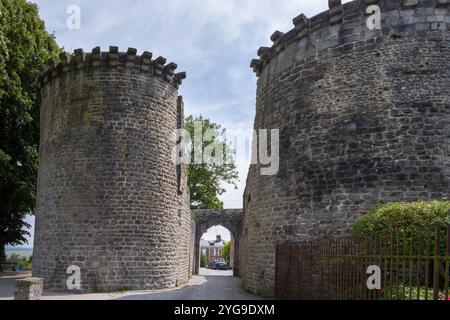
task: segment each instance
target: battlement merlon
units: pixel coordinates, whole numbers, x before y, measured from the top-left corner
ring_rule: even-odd
[[[100,70],[105,70],[109,68],[122,68],[125,70],[137,70],[143,73],[158,77],[167,82],[172,84],[177,88],[182,84],[182,80],[186,79],[186,72],[176,73],[177,65],[173,62],[166,64],[167,60],[163,57],[158,57],[152,61],[153,53],[146,51],[141,55],[137,55],[137,49],[133,48],[128,48],[127,52],[120,52],[118,47],[111,45],[108,52],[102,52],[100,47],[95,47],[90,53],[86,53],[83,49],[76,49],[72,54],[64,52],[59,55],[59,61],[52,59],[49,60],[45,69],[37,78],[38,83],[41,87],[62,75],[73,72],[84,71]]]
[[[312,48],[311,53],[316,54],[321,51],[360,41],[370,41],[381,36],[387,32],[401,36],[417,30],[424,31],[433,31],[450,32],[450,0],[356,0],[343,4],[341,0],[328,0],[329,10],[320,13],[310,19],[302,14],[293,19],[294,28],[286,33],[277,31],[270,37],[274,44],[270,47],[263,47],[258,50],[260,64],[252,61],[251,65],[258,77],[268,63],[280,53],[293,43],[304,41],[306,45]],[[382,29],[370,30],[367,26],[368,6],[377,5],[381,10]],[[309,57],[305,56],[305,60]]]

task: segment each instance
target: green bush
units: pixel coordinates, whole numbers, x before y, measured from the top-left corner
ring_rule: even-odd
[[[382,298],[392,300],[433,300],[434,292],[433,288],[426,288],[422,286],[419,287],[415,286],[411,287],[405,284],[393,284],[386,287],[383,291]],[[439,292],[439,299],[448,300],[445,296],[445,294],[441,289]]]
[[[8,257],[7,261],[11,263],[15,263],[19,266],[19,270],[31,270],[32,268],[32,256],[26,257],[21,256],[17,254],[13,253]]]
[[[450,223],[450,201],[433,201],[429,202],[421,201],[422,202],[398,203],[392,203],[380,205],[353,225],[353,235],[358,236],[368,236],[375,235],[397,231],[402,232],[412,232],[423,231],[438,225],[444,226]]]
[[[450,201],[420,201],[422,202],[398,203],[393,203],[383,204],[374,209],[367,215],[353,225],[353,236],[356,238],[361,238],[369,244],[373,241],[381,240],[383,254],[392,255],[396,255],[403,252],[416,256],[422,256],[434,254],[435,249],[435,227],[441,227],[440,232],[439,255],[445,256],[447,253],[447,225],[450,224]],[[420,286],[424,285],[425,277],[432,281],[433,261],[427,261],[429,274],[423,273],[420,280]],[[440,289],[444,288],[446,276],[443,260],[439,265],[440,275]],[[419,293],[424,296],[425,289]],[[417,296],[417,290],[413,293]]]

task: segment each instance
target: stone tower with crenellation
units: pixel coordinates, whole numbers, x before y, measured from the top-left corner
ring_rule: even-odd
[[[450,196],[450,0],[358,0],[343,4],[338,0],[329,0],[329,10],[310,18],[302,14],[293,20],[294,28],[287,33],[275,32],[272,37],[273,46],[261,48],[258,52],[259,58],[252,61],[252,66],[258,77],[255,129],[280,129],[280,171],[275,176],[262,176],[258,164],[250,168],[244,200],[244,222],[241,270],[244,287],[253,292],[269,296],[274,294],[276,244],[288,241],[300,241],[329,236],[347,235],[354,222],[380,202],[440,199]],[[370,29],[366,23],[369,16],[377,12],[377,8],[381,9],[381,28]],[[365,11],[372,5],[375,10]]]
[[[186,282],[192,273],[191,222],[189,198],[184,169],[174,161],[175,130],[183,126],[183,101],[178,95],[178,88],[186,74],[174,72],[178,65],[171,63],[167,64],[164,57],[153,58],[149,51],[137,56],[136,48],[120,53],[117,47],[111,47],[107,53],[97,48],[86,54],[81,48],[72,54],[62,53],[60,61],[50,61],[47,70],[40,78],[42,102],[41,113],[41,133],[33,275],[44,278],[45,288],[53,290],[67,290],[67,269],[71,266],[79,267],[81,272],[81,290],[148,289],[171,288]]]

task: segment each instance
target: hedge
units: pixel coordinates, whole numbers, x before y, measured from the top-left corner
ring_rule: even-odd
[[[432,201],[428,202],[424,201],[404,203],[406,202],[383,204],[374,209],[353,225],[353,235],[358,236],[367,236],[395,231],[404,232],[414,232],[440,225],[444,226],[450,223],[450,201]]]

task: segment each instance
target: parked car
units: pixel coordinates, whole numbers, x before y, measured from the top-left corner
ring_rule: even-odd
[[[219,262],[216,264],[216,268],[219,270],[229,270],[228,268],[228,264],[225,262]]]
[[[210,261],[208,264],[208,269],[211,269],[216,270],[217,268],[217,262],[215,261]]]

